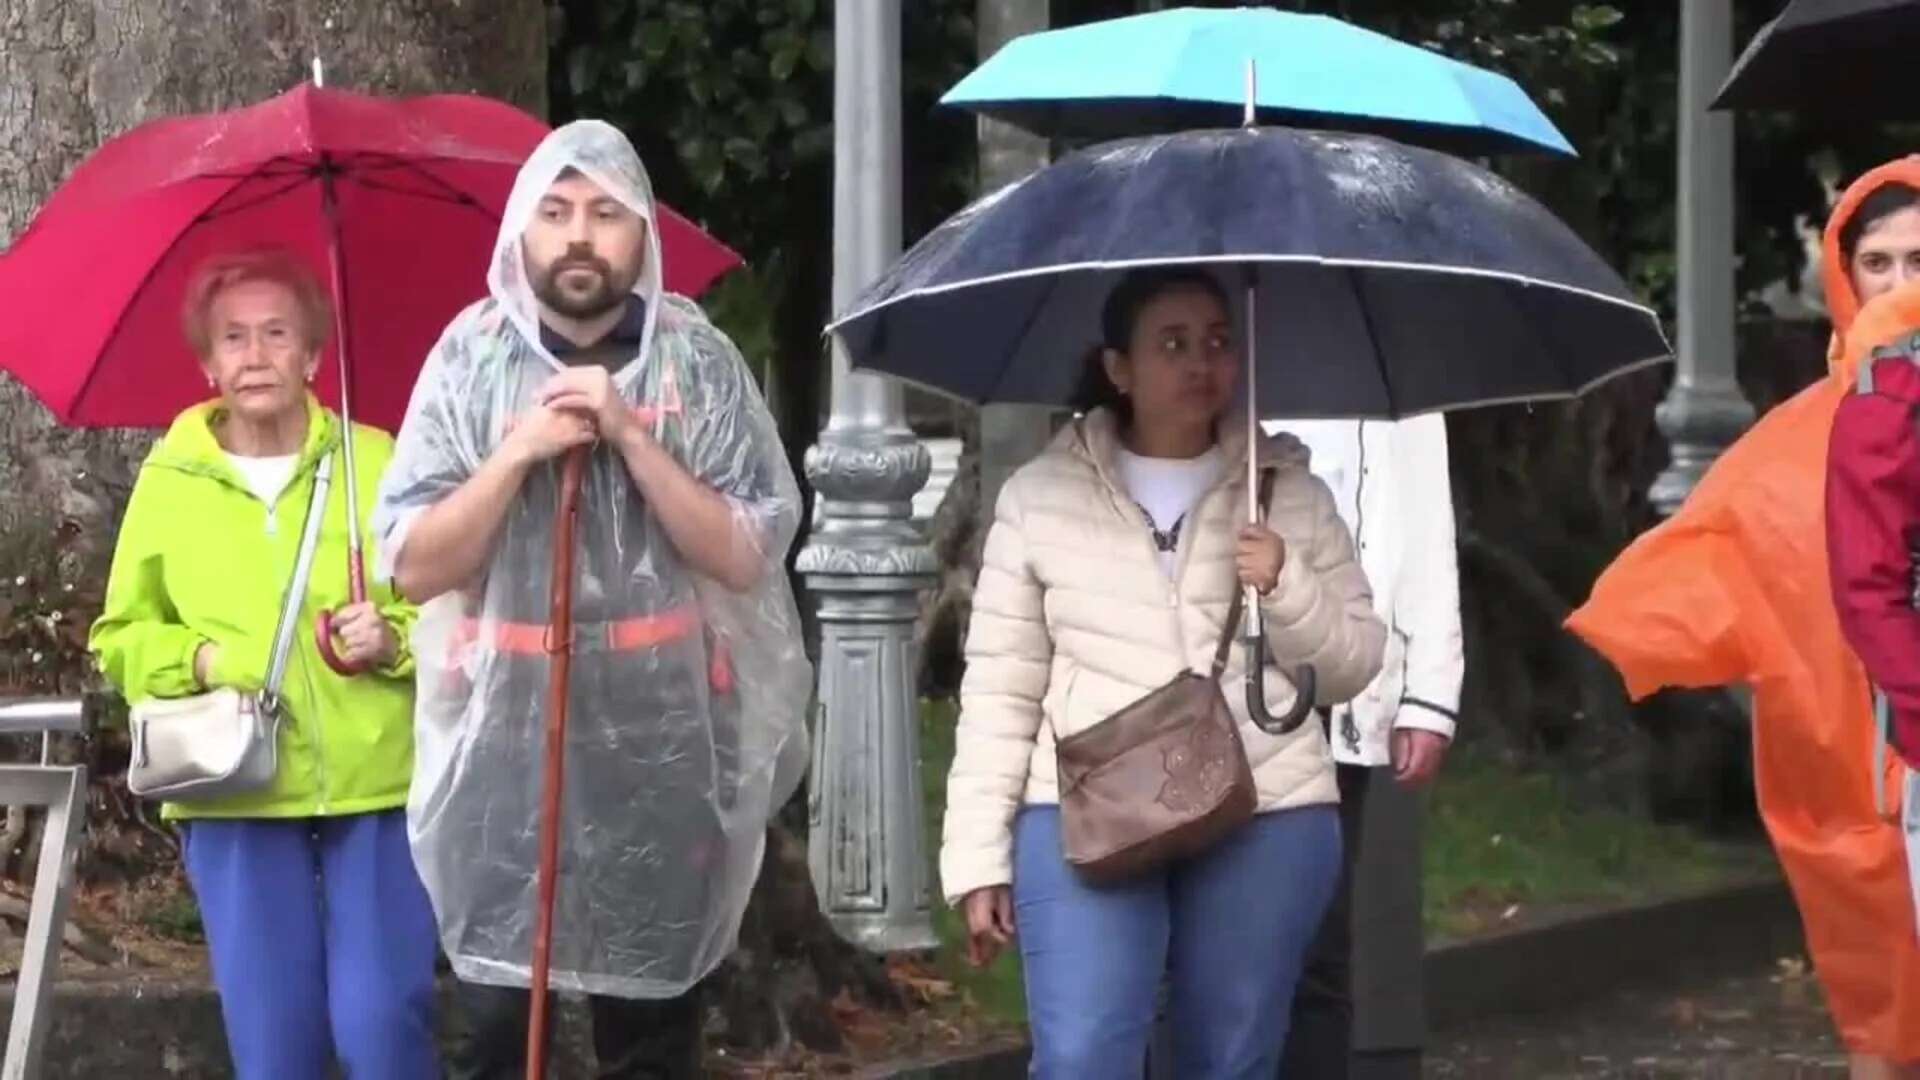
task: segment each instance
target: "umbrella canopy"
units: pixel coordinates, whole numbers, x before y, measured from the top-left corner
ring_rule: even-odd
[[[1916,116],[1910,65],[1920,46],[1920,3],[1915,0],[1795,0],[1757,33],[1737,61],[1711,106],[1715,109],[1765,109],[1832,113],[1855,117],[1890,119]]]
[[[1491,173],[1453,157],[1372,137],[1268,128],[1152,136],[1090,147],[975,202],[921,240],[832,325],[857,366],[900,377],[973,401],[1068,404],[1087,348],[1099,341],[1099,312],[1110,288],[1129,268],[1193,263],[1216,268],[1231,295],[1250,283],[1259,337],[1243,345],[1258,361],[1258,409],[1263,416],[1393,418],[1454,407],[1575,395],[1608,378],[1670,356],[1657,317],[1576,234],[1522,192]]]
[[[344,294],[337,297],[353,370],[354,416],[390,429],[398,425],[424,358],[452,315],[482,295],[501,209],[520,165],[548,130],[542,122],[503,103],[463,94],[391,100],[305,85],[273,99],[234,111],[157,120],[109,142],[79,166],[0,261],[0,368],[17,376],[64,423],[83,426],[161,426],[207,391],[180,325],[187,276],[204,256],[269,243],[290,247],[327,280],[332,229],[326,207],[333,198]],[[695,295],[740,259],[683,218],[661,208],[659,227],[669,289]],[[324,364],[317,389],[330,403],[339,401],[337,364]]]
[[[941,101],[1007,121],[1044,136],[1109,138],[1239,123],[1245,101],[1245,71],[1249,60],[1256,64],[1256,117],[1264,123],[1370,132],[1464,154],[1539,153],[1574,155],[1574,148],[1512,79],[1335,19],[1260,8],[1222,9],[1187,8],[1151,13],[1027,35],[1012,41],[948,92]]]

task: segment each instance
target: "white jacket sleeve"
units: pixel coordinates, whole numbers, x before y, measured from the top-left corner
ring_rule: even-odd
[[[1002,489],[984,548],[965,647],[966,670],[962,682],[955,754],[949,777],[940,864],[943,893],[951,903],[977,888],[1012,882],[1012,822],[1023,797],[1049,680],[1053,647],[1044,621],[1043,588],[1032,572],[1020,501],[1018,476]]]
[[[1303,662],[1315,667],[1317,704],[1330,706],[1358,696],[1381,670],[1387,629],[1374,610],[1369,582],[1356,556],[1353,540],[1325,483],[1315,476],[1312,482],[1313,541],[1308,550],[1289,550],[1275,586],[1262,601],[1269,652],[1284,673]]]
[[[1447,433],[1443,414],[1430,414],[1402,422],[1394,463],[1400,479],[1395,495],[1406,508],[1396,522],[1403,531],[1401,575],[1395,609],[1399,632],[1405,636],[1406,667],[1402,695],[1395,711],[1394,728],[1426,729],[1451,738],[1455,731],[1464,667],[1454,508],[1451,493]]]

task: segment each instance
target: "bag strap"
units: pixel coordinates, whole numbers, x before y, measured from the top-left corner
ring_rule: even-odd
[[[1236,629],[1244,612],[1245,588],[1236,582],[1233,595],[1211,666],[1211,677],[1216,680],[1223,674],[1229,657]],[[1262,470],[1259,486],[1258,506],[1261,522],[1267,519],[1267,509],[1277,472],[1270,467]]]
[[[278,698],[296,629],[325,515],[332,468],[333,455],[330,451],[317,465],[299,549],[287,590],[282,600],[265,689],[269,697]]]

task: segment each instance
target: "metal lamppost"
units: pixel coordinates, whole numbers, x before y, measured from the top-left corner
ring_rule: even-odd
[[[830,418],[803,466],[821,502],[817,523],[796,564],[817,607],[820,640],[818,705],[810,802],[810,870],[821,905],[838,934],[876,952],[934,947],[919,773],[916,624],[920,593],[932,585],[938,562],[911,520],[911,497],[927,480],[931,456],[906,425],[902,387],[882,377],[849,372],[846,356],[834,347]],[[896,258],[901,248],[900,6],[896,0],[838,0],[835,6],[834,199],[833,301],[838,311]]]

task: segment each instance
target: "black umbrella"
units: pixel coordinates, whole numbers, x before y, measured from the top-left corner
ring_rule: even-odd
[[[1242,300],[1249,431],[1261,415],[1393,418],[1452,407],[1575,395],[1611,376],[1670,356],[1655,314],[1633,297],[1615,273],[1562,223],[1506,181],[1465,161],[1371,136],[1245,128],[1126,139],[1081,151],[975,202],[921,240],[829,327],[843,342],[854,364],[978,402],[1069,403],[1086,349],[1099,340],[1099,312],[1112,285],[1130,268],[1184,264],[1211,267]],[[1248,712],[1267,730],[1287,731],[1305,716],[1313,695],[1309,669],[1295,675],[1299,704],[1286,719],[1268,718],[1257,679],[1248,680]],[[1261,649],[1257,601],[1249,603],[1248,645]],[[1253,512],[1257,479],[1249,454],[1246,495]]]
[[[1915,115],[1913,65],[1920,46],[1920,3],[1915,0],[1795,0],[1756,34],[1739,59],[1712,104],[1713,109],[1764,109],[1834,113],[1880,120]]]
[[[1214,268],[1231,294],[1245,288],[1252,304],[1241,313],[1259,328],[1245,343],[1262,416],[1390,418],[1471,405],[1573,396],[1612,376],[1670,356],[1657,317],[1586,244],[1544,208],[1506,181],[1463,160],[1375,137],[1268,128],[1158,135],[1090,147],[973,203],[921,240],[832,324],[855,364],[973,401],[1067,405],[1086,349],[1099,339],[1099,311],[1110,288],[1129,268],[1193,263]]]

